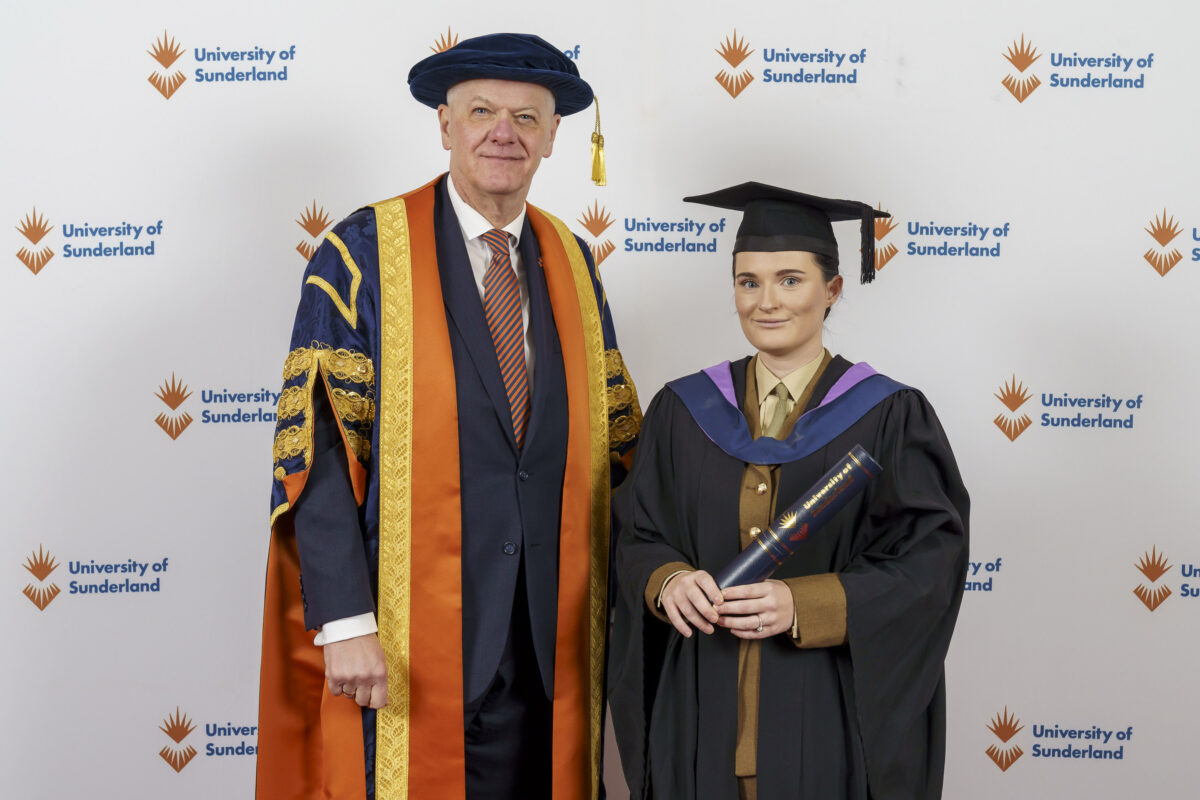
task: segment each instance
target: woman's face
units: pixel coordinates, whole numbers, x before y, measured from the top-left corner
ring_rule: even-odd
[[[801,366],[817,356],[822,350],[822,331],[825,312],[839,296],[842,286],[841,275],[827,283],[813,253],[802,251],[759,252],[748,251],[735,254],[734,266],[735,300],[743,332],[752,346],[779,364],[794,364],[793,368]]]

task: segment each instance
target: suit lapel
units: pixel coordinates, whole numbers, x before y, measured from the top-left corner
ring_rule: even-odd
[[[552,382],[548,380],[549,370],[557,369],[552,361],[560,358],[556,330],[542,263],[540,249],[527,214],[523,229],[519,248],[527,279],[527,284],[530,297],[530,322],[534,351],[538,356],[534,378],[531,388],[531,404],[529,425],[525,440],[527,449],[537,431],[539,420],[544,419],[545,407]]]
[[[483,307],[470,265],[459,223],[447,195],[447,182],[443,179],[438,186],[435,216],[437,258],[446,309],[450,323],[457,329],[495,410],[511,446],[516,449],[510,405],[500,372],[494,343],[484,315]]]

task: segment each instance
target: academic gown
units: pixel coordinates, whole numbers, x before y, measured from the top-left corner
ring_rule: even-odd
[[[816,430],[805,422],[851,365],[837,356],[817,382],[805,414],[785,442],[813,452],[780,465],[777,514],[859,443],[883,466],[884,472],[774,574],[776,578],[834,573],[842,583],[847,601],[847,639],[845,645],[801,650],[783,634],[762,642],[757,767],[758,797],[865,800],[927,800],[941,796],[945,738],[944,660],[962,596],[967,564],[968,498],[948,442],[931,406],[919,391],[899,386],[863,412]],[[726,453],[701,427],[670,385],[659,392],[647,410],[633,470],[613,502],[618,535],[614,566],[620,587],[610,648],[609,696],[624,769],[633,798],[735,800],[738,795],[734,764],[737,717],[737,638],[724,629],[685,638],[648,611],[643,593],[654,570],[679,560],[714,574],[738,553],[739,490],[747,462]],[[730,367],[736,398],[744,397],[746,358]],[[863,395],[852,389],[827,405],[826,410],[851,406]]]

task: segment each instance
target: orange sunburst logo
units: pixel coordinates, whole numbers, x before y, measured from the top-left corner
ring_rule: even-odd
[[[50,248],[37,248],[36,246],[50,231],[52,227],[44,215],[38,213],[35,206],[17,227],[18,232],[32,244],[35,248],[22,247],[16,254],[17,258],[36,276],[53,257],[55,252]]]
[[[754,75],[748,72],[732,75],[723,70],[714,77],[717,81],[733,98],[737,98],[740,94],[754,79]]]
[[[882,242],[898,225],[898,221],[893,217],[878,217],[873,220],[873,230],[875,241]],[[874,252],[875,269],[880,272],[899,252],[897,247],[893,242],[882,247],[876,246]],[[880,211],[884,211],[881,204],[876,207]]]
[[[731,97],[737,98],[744,89],[754,80],[754,75],[750,71],[738,72],[738,67],[755,51],[750,48],[743,37],[739,37],[735,29],[730,37],[726,38],[716,50],[723,60],[734,70],[733,72],[723,69],[715,76],[715,80],[722,86]]]
[[[1021,73],[1025,72],[1040,56],[1031,42],[1026,42],[1022,33],[1019,43],[1015,40],[1004,55],[1011,65]],[[1036,75],[1030,74],[1023,77],[1005,76],[1002,80],[1002,84],[1018,102],[1023,103],[1042,83]]]
[[[325,231],[334,219],[322,208],[318,208],[315,198],[311,206],[305,209],[299,220],[295,220],[297,224],[308,233],[310,237],[316,238]]]
[[[172,411],[177,410],[180,405],[192,394],[186,385],[176,379],[173,372],[170,381],[165,381],[158,391],[155,396],[162,400]]]
[[[159,727],[178,746],[195,728],[189,718],[177,707],[173,715],[168,716]],[[178,773],[198,754],[192,745],[176,749],[168,745],[163,747],[159,752],[160,757]]]
[[[1169,252],[1165,249],[1183,230],[1173,216],[1169,217],[1165,208],[1161,215],[1154,218],[1150,226],[1144,229],[1157,243],[1161,249],[1150,248],[1144,255],[1144,259],[1163,277],[1183,260],[1183,256],[1177,248],[1172,248]]]
[[[35,577],[39,584],[44,583],[49,576],[59,565],[52,555],[45,551],[44,546],[39,544],[38,550],[32,553],[22,566]],[[57,585],[52,583],[48,585],[39,585],[27,584],[21,592],[42,612],[59,595],[61,591]]]
[[[183,54],[184,50],[182,46],[164,30],[162,35],[147,52],[162,68],[165,72],[156,71],[148,77],[148,81],[165,99],[169,99],[187,79],[182,71],[168,72],[171,68]]]
[[[39,545],[37,553],[32,553],[23,566],[40,582],[44,581],[59,565],[56,561],[49,553],[45,552],[43,546]]]
[[[320,237],[334,220],[323,208],[319,207],[314,199],[311,206],[305,209],[300,218],[294,221],[313,239]],[[302,242],[296,245],[296,250],[306,261],[311,260],[317,249],[317,244],[310,242]]]
[[[1019,43],[1014,41],[1004,56],[1019,72],[1023,72],[1041,56],[1037,52],[1032,42],[1026,42],[1022,33]]]
[[[1030,399],[1031,395],[1023,383],[1018,382],[1014,374],[1008,383],[1002,385],[999,392],[993,395],[1002,402],[1010,411],[1014,412],[1022,405]]]
[[[35,587],[31,584],[27,584],[22,592],[39,610],[44,611],[47,606],[62,592],[56,584],[52,584],[42,587]]]
[[[177,707],[175,713],[164,720],[162,725],[159,728],[177,744],[181,743],[195,728],[188,716],[180,711],[179,707]]]
[[[459,43],[459,36],[452,33],[451,28],[448,26],[446,33],[438,38],[430,48],[433,52],[440,53],[450,49]]]
[[[754,51],[748,47],[744,39],[738,37],[735,29],[731,37],[727,37],[722,44],[716,51],[734,70],[750,56]]]
[[[1160,246],[1165,247],[1181,233],[1182,229],[1174,218],[1166,216],[1168,212],[1164,209],[1161,215],[1153,219],[1150,227],[1145,228],[1146,232],[1150,234]]]
[[[164,30],[163,34],[154,44],[153,48],[147,51],[163,68],[168,70],[183,53],[183,47]]]
[[[34,206],[30,214],[27,215],[17,229],[31,244],[37,245],[51,229],[51,226],[44,215],[39,215]]]
[[[194,421],[190,414],[185,412],[178,417],[173,417],[168,415],[164,412],[159,414],[154,420],[159,426],[172,440],[176,440],[189,425]]]
[[[1013,442],[1032,425],[1032,421],[1028,415],[1023,415],[1019,418],[1009,418],[1002,414],[993,419],[995,425]]]
[[[1136,566],[1139,571],[1151,582],[1155,582],[1164,574],[1171,569],[1171,565],[1167,561],[1165,554],[1158,554],[1154,546],[1150,552],[1144,554]]]
[[[998,714],[987,724],[987,729],[1000,739],[1002,743],[1007,744],[1023,727],[1018,719],[1008,711],[1006,706],[1002,714]],[[984,751],[992,761],[1004,772],[1024,754],[1021,746],[1002,747],[993,743]]]
[[[585,212],[578,220],[583,227],[594,237],[600,237],[613,223],[613,219],[607,210],[599,206],[597,199],[591,208],[586,209]]]
[[[188,747],[177,751],[165,745],[159,752],[160,757],[177,772],[181,772],[184,767],[198,754],[195,748],[190,745]]]
[[[610,240],[606,240],[599,245],[593,244],[589,244],[589,248],[592,253],[594,262],[597,267],[616,249],[614,244]]]
[[[1172,568],[1164,554],[1157,553],[1156,547],[1152,547],[1151,551],[1144,554],[1135,566],[1152,584],[1156,583],[1162,576]],[[1165,585],[1150,587],[1140,583],[1133,591],[1140,601],[1152,612],[1158,608],[1172,593],[1171,589]]]

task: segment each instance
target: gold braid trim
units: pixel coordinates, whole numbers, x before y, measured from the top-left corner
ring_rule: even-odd
[[[324,237],[335,246],[341,255],[343,262],[351,276],[348,302],[342,299],[337,290],[323,278],[314,275],[307,278],[306,283],[316,286],[328,295],[337,309],[352,329],[356,329],[358,312],[356,303],[358,291],[362,280],[361,271],[353,259],[346,246],[336,234],[330,232]]]
[[[580,306],[588,381],[591,519],[591,551],[589,561],[589,686],[589,751],[590,795],[594,799],[599,797],[602,738],[604,644],[606,628],[610,483],[609,426],[605,372],[611,362],[606,360],[602,322],[587,262],[573,234],[561,220],[538,208],[554,226],[562,241],[571,267]]]
[[[310,390],[306,384],[285,388],[280,396],[277,407],[277,419],[286,420],[305,412],[309,405]]]
[[[610,449],[615,450],[620,446],[636,439],[641,427],[642,416],[635,386],[619,351],[615,348],[606,350],[606,377],[611,380],[618,379],[622,382],[608,386],[608,409],[610,414],[609,427],[609,441]],[[630,414],[613,416],[628,408]]]
[[[386,656],[390,704],[376,714],[375,797],[379,800],[403,800],[408,797],[408,775],[410,723],[410,684],[409,671],[411,595],[411,504],[413,393],[413,311],[412,256],[404,199],[396,198],[375,205],[379,247],[381,352],[380,372],[387,382],[379,387],[380,406],[379,479],[379,637]]]
[[[370,388],[374,386],[375,377],[373,364],[367,355],[342,348],[335,349],[315,342],[313,347],[298,348],[292,351],[285,360],[283,375],[285,381],[307,374],[311,371],[314,357],[318,360],[325,372],[343,381],[362,384]]]
[[[371,399],[352,391],[348,391],[341,388],[333,388],[332,393],[334,410],[339,417],[347,422],[366,423],[372,423],[374,419],[375,405]]]
[[[369,437],[364,437],[352,429],[348,428],[343,428],[347,440],[351,450],[360,462],[365,462],[369,460],[371,448],[371,442]]]
[[[349,422],[370,426],[374,420],[374,367],[366,355],[344,349],[334,349],[317,343],[314,347],[296,348],[286,357],[283,375],[285,382],[303,376],[303,383],[287,387],[281,393],[277,406],[277,420],[299,419],[299,423],[277,432],[273,448],[274,462],[278,469],[284,459],[303,456],[305,467],[311,466],[313,455],[313,392],[321,374],[330,375],[342,381],[363,384],[367,395],[337,387],[331,390],[334,409],[351,449],[360,461],[369,460],[370,438],[350,428]]]

